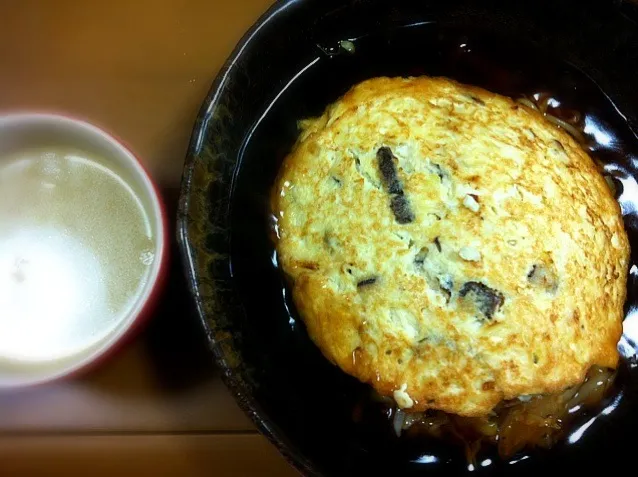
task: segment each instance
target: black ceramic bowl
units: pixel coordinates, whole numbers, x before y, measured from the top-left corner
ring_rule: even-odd
[[[487,451],[470,467],[461,449],[438,442],[415,442],[388,436],[381,428],[353,423],[352,411],[366,388],[327,362],[309,339],[286,292],[270,239],[269,190],[279,166],[296,138],[296,120],[316,115],[358,81],[378,75],[443,75],[509,95],[545,91],[587,114],[593,154],[607,163],[607,171],[614,175],[633,249],[638,251],[637,150],[636,130],[638,107],[638,29],[632,4],[619,1],[534,0],[530,2],[450,0],[285,0],[274,5],[245,36],[217,78],[198,118],[187,158],[179,214],[179,241],[196,304],[216,361],[236,399],[261,430],[298,469],[307,475],[459,475],[470,472],[529,476],[548,471],[578,473],[603,465],[607,471],[633,468],[634,426],[638,425],[638,376],[634,367],[638,323],[635,265],[630,276],[625,335],[619,346],[623,355],[619,390],[595,412],[580,415],[564,441],[548,451],[528,451],[504,461]]]

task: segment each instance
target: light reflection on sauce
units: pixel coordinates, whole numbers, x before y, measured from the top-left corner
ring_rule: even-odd
[[[433,464],[439,462],[439,458],[437,456],[426,454],[424,454],[418,458],[412,461],[412,462],[420,464]]]
[[[594,141],[601,146],[608,147],[614,147],[615,143],[614,142],[613,135],[607,132],[599,122],[594,118],[590,116],[585,116],[585,124],[584,131],[586,135],[593,137]]]

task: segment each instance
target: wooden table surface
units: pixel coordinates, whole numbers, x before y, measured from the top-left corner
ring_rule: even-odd
[[[163,190],[170,213],[174,212],[184,157],[194,119],[215,74],[244,32],[269,5],[271,0],[7,0],[0,3],[0,112],[23,109],[61,112],[89,120],[122,138],[146,165]],[[18,392],[0,394],[0,476],[162,476],[288,476],[297,475],[242,414],[219,379],[186,296],[179,263],[174,263],[172,280],[159,313],[135,342],[94,372],[79,379]]]

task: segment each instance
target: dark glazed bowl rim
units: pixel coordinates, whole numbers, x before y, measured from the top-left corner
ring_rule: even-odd
[[[190,290],[195,291],[198,287],[198,280],[192,259],[194,252],[188,237],[188,228],[187,217],[191,205],[190,196],[192,187],[193,171],[195,158],[200,152],[200,138],[204,135],[210,120],[220,106],[220,99],[232,73],[238,68],[238,62],[247,47],[255,42],[260,30],[275,17],[299,0],[278,0],[266,10],[241,38],[228,58],[220,69],[198,113],[188,147],[184,165],[177,215],[176,230],[183,270]],[[278,450],[290,464],[303,474],[318,475],[319,471],[303,456],[292,449],[270,418],[261,408],[252,394],[243,382],[234,375],[232,366],[228,362],[221,347],[212,336],[211,330],[206,321],[202,298],[199,293],[192,292],[192,299],[199,319],[207,334],[209,347],[213,353],[215,364],[221,369],[223,381],[244,413],[248,416],[258,429]]]

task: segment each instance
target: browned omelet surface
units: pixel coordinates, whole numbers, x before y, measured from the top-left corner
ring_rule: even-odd
[[[292,284],[294,301],[314,341],[330,361],[384,395],[392,396],[400,407],[414,411],[432,408],[467,416],[486,415],[499,401],[525,395],[557,392],[580,382],[591,365],[616,367],[630,249],[618,205],[592,160],[572,138],[536,112],[501,96],[441,78],[376,78],[357,85],[318,118],[303,122],[300,138],[283,165],[272,195],[272,208],[277,220],[279,262]]]

